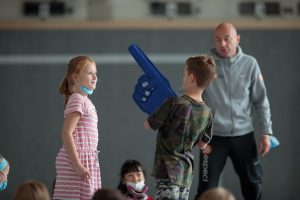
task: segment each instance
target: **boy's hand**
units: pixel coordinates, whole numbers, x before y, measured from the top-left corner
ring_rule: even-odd
[[[211,153],[212,149],[211,145],[207,145],[205,149],[201,150],[203,154],[206,154],[207,155]]]
[[[199,150],[203,150],[207,147],[207,143],[204,143],[204,142],[200,140],[197,145],[199,145],[197,146],[201,149]]]
[[[212,150],[211,145],[207,145],[209,144],[202,142],[204,141],[199,141],[198,144],[197,144],[203,154],[209,154]]]
[[[144,127],[145,129],[149,129],[150,127],[150,126],[147,120],[145,120],[144,123]]]

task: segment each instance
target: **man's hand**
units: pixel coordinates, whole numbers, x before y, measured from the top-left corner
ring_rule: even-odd
[[[261,156],[265,156],[269,151],[271,146],[270,136],[266,134],[265,134],[261,136],[259,142],[259,152]]]

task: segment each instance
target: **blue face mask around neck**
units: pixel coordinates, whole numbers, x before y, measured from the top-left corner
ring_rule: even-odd
[[[90,95],[93,93],[93,90],[88,88],[85,86],[80,86],[81,92],[82,90],[85,94]]]
[[[0,182],[0,191],[2,191],[6,189],[8,184],[6,180],[5,182]]]

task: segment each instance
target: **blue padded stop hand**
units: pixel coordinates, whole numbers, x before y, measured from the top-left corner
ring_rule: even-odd
[[[172,89],[169,82],[160,72],[152,62],[136,44],[132,44],[127,48],[145,74],[141,75],[138,80],[134,89],[133,95],[133,99],[143,112],[150,114],[154,112],[164,101],[167,98],[173,96],[177,96],[175,92]]]

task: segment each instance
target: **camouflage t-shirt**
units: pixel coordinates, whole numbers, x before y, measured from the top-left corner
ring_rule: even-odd
[[[166,100],[160,108],[148,117],[148,122],[152,129],[155,130],[159,129],[157,137],[156,146],[154,166],[153,168],[152,175],[156,179],[164,179],[169,180],[171,184],[187,187],[191,186],[193,175],[193,161],[192,148],[201,140],[206,143],[208,143],[212,136],[212,113],[209,107],[204,103],[200,103],[185,95],[178,97],[172,97]]]

